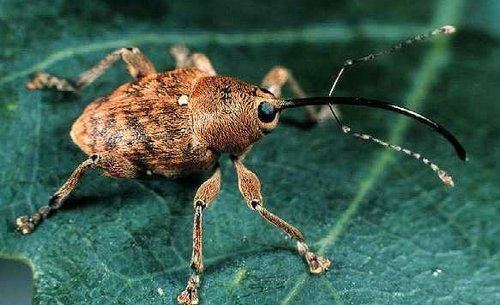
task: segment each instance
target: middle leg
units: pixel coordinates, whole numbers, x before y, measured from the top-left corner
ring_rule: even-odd
[[[185,45],[181,44],[177,44],[170,49],[170,53],[174,58],[176,62],[176,67],[181,68],[195,67],[209,75],[213,76],[217,75],[215,70],[209,59],[205,54],[201,53],[192,53]]]
[[[203,272],[202,249],[202,218],[203,212],[212,202],[216,197],[220,189],[221,179],[221,174],[218,164],[212,176],[199,187],[195,196],[194,203],[193,241],[193,246],[191,264],[193,271],[189,279],[186,287],[177,298],[179,304],[185,304],[189,305],[194,304],[198,304],[198,298],[197,289],[200,283],[200,276]]]
[[[297,246],[299,254],[304,257],[312,274],[319,274],[328,270],[331,263],[327,258],[319,256],[310,251],[303,234],[296,228],[267,210],[264,206],[261,191],[260,181],[254,173],[244,166],[240,158],[234,158],[233,162],[236,168],[238,179],[238,183],[240,191],[247,203],[250,209],[255,210],[259,215],[278,228],[297,240]]]
[[[280,66],[275,66],[266,74],[261,83],[261,86],[267,89],[277,97],[281,97],[281,93],[282,87],[286,84],[288,84],[295,95],[300,98],[305,98],[306,96],[304,92],[290,70]],[[331,118],[328,106],[322,106],[318,113],[313,106],[305,106],[306,118],[309,123],[316,123],[325,121]],[[338,110],[335,111],[338,113]]]

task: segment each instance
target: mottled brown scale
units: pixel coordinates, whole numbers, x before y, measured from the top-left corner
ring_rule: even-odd
[[[310,251],[303,234],[295,227],[271,212],[265,206],[258,176],[243,164],[243,158],[255,143],[278,125],[280,112],[284,109],[302,106],[306,107],[308,121],[318,122],[324,119],[324,114],[331,109],[344,133],[350,133],[350,128],[339,121],[336,110],[325,105],[337,104],[362,105],[394,111],[419,120],[438,131],[453,144],[459,156],[465,158],[465,151],[458,141],[440,125],[421,115],[399,106],[373,100],[357,98],[308,98],[288,69],[277,66],[264,77],[261,88],[230,77],[219,76],[206,56],[200,53],[191,53],[185,46],[177,45],[170,49],[178,68],[167,72],[157,72],[151,62],[136,48],[122,48],[111,53],[97,64],[79,75],[75,81],[66,80],[44,73],[37,73],[32,81],[27,84],[28,89],[54,89],[60,91],[79,91],[89,85],[116,61],[123,60],[134,81],[122,85],[109,94],[90,103],[72,126],[70,134],[74,142],[88,155],[88,159],[77,166],[69,178],[52,197],[47,204],[28,216],[17,217],[16,228],[23,234],[31,233],[37,225],[59,209],[84,174],[91,168],[100,168],[105,175],[118,178],[134,178],[144,175],[156,175],[171,178],[212,169],[212,175],[198,188],[193,203],[193,243],[191,259],[192,273],[185,288],[177,297],[179,304],[198,304],[198,290],[203,269],[203,212],[212,205],[221,187],[221,173],[218,162],[219,156],[229,154],[236,170],[239,189],[249,208],[271,224],[296,240],[298,253],[305,258],[312,275],[328,271],[331,261]],[[446,185],[454,185],[451,177],[428,159],[419,154],[363,133],[352,132],[352,136],[403,152],[429,166]],[[453,33],[454,28],[446,26],[425,35],[421,35],[394,46],[389,52],[433,35]],[[348,60],[339,73],[332,87],[331,93],[344,70],[351,65],[378,57],[383,52],[355,60]],[[281,88],[287,83],[298,99],[280,100]],[[312,105],[323,105],[322,110],[317,114]]]
[[[212,168],[221,153],[241,154],[264,134],[255,115],[248,115],[255,113],[256,99],[263,98],[276,99],[273,95],[258,88],[228,77],[210,76],[195,68],[183,68],[167,72],[148,75],[136,81],[122,85],[110,94],[89,104],[82,114],[74,123],[70,133],[74,142],[89,156],[99,154],[105,161],[121,163],[120,169],[115,164],[103,169],[108,176],[124,178],[133,178],[148,172],[169,177],[185,175]],[[188,96],[189,101],[187,105],[179,105],[178,100],[182,95]],[[215,121],[212,117],[220,117]]]

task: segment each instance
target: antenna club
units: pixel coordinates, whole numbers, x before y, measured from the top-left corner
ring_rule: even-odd
[[[450,25],[446,25],[441,28],[442,32],[442,33],[447,35],[452,34],[456,32],[456,28],[454,26]]]
[[[343,124],[342,129],[344,133],[366,141],[371,141],[382,146],[390,148],[396,151],[404,153],[409,156],[415,159],[420,161],[431,168],[435,172],[439,178],[446,186],[450,187],[454,187],[454,183],[452,177],[445,171],[439,168],[436,164],[432,163],[429,159],[421,156],[421,154],[414,152],[410,150],[390,143],[379,139],[367,134],[360,133],[356,132],[350,133],[351,129],[347,126]]]
[[[354,60],[350,59],[347,59],[346,61],[345,59],[344,66],[350,66],[354,64]]]
[[[342,126],[342,131],[347,134],[348,133],[351,131],[351,128],[345,125]]]

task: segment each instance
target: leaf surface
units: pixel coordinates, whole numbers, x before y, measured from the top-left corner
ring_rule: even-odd
[[[13,220],[46,203],[84,156],[67,135],[72,122],[89,102],[129,79],[120,63],[77,98],[54,93],[27,91],[24,87],[30,73],[41,70],[68,77],[77,75],[117,47],[139,46],[161,71],[172,68],[173,62],[167,51],[171,44],[181,42],[209,56],[219,73],[257,83],[272,66],[279,64],[289,67],[309,95],[326,95],[333,74],[346,58],[360,56],[404,38],[446,24],[455,24],[459,31],[452,39],[441,38],[348,71],[335,94],[387,99],[429,115],[452,130],[469,150],[470,162],[460,163],[447,143],[424,127],[404,118],[365,108],[342,108],[343,119],[355,128],[424,153],[453,174],[457,187],[447,190],[428,168],[392,152],[343,136],[331,121],[306,131],[286,123],[256,145],[245,161],[260,176],[268,208],[302,230],[313,249],[328,256],[334,264],[326,275],[310,276],[292,241],[247,209],[238,191],[234,171],[227,157],[223,159],[223,189],[204,219],[205,272],[201,289],[202,304],[494,304],[500,299],[499,220],[500,134],[499,38],[500,28],[492,25],[500,8],[489,1],[391,1],[391,5],[345,1],[239,1],[237,5],[221,0],[199,5],[185,2],[149,1],[144,5],[92,0],[79,3],[74,1],[0,2],[0,143],[0,256],[25,261],[34,269],[36,304],[172,304],[188,278],[191,251],[192,199],[203,176],[176,181],[112,180],[93,173],[84,178],[63,209],[27,237],[13,231]],[[290,111],[286,118],[302,119],[301,111]]]

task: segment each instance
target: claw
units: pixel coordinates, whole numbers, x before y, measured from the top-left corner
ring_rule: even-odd
[[[21,234],[25,235],[30,233],[34,231],[35,225],[35,224],[32,220],[32,219],[27,216],[21,216],[16,219],[16,225],[17,229]]]
[[[320,274],[327,271],[331,263],[329,259],[325,257],[319,256],[314,253],[310,251],[306,243],[301,241],[296,243],[298,248],[299,254],[304,256],[310,268],[310,272],[313,274]]]
[[[29,216],[21,216],[16,219],[16,227],[19,232],[24,235],[28,234],[33,232],[36,227],[43,219],[47,218],[50,212],[51,212],[51,208],[48,206],[44,206],[40,208],[37,211]]]
[[[308,251],[305,255],[306,260],[310,268],[310,272],[313,274],[320,274],[327,271],[331,263],[329,259],[325,257],[319,256],[315,254],[312,252]]]
[[[45,85],[45,84],[49,83],[49,79],[52,77],[49,74],[41,72],[38,72],[34,74],[31,81],[26,84],[27,89],[32,90],[43,88]]]
[[[199,301],[197,292],[197,288],[199,285],[199,277],[196,275],[192,275],[188,282],[188,283],[184,291],[181,292],[177,298],[177,300],[180,304],[191,305],[195,305],[199,303]]]
[[[55,89],[59,91],[63,91],[74,92],[75,88],[73,84],[69,81],[65,79],[61,79],[44,72],[36,72],[33,76],[31,81],[26,84],[26,88],[30,90],[43,89]]]

